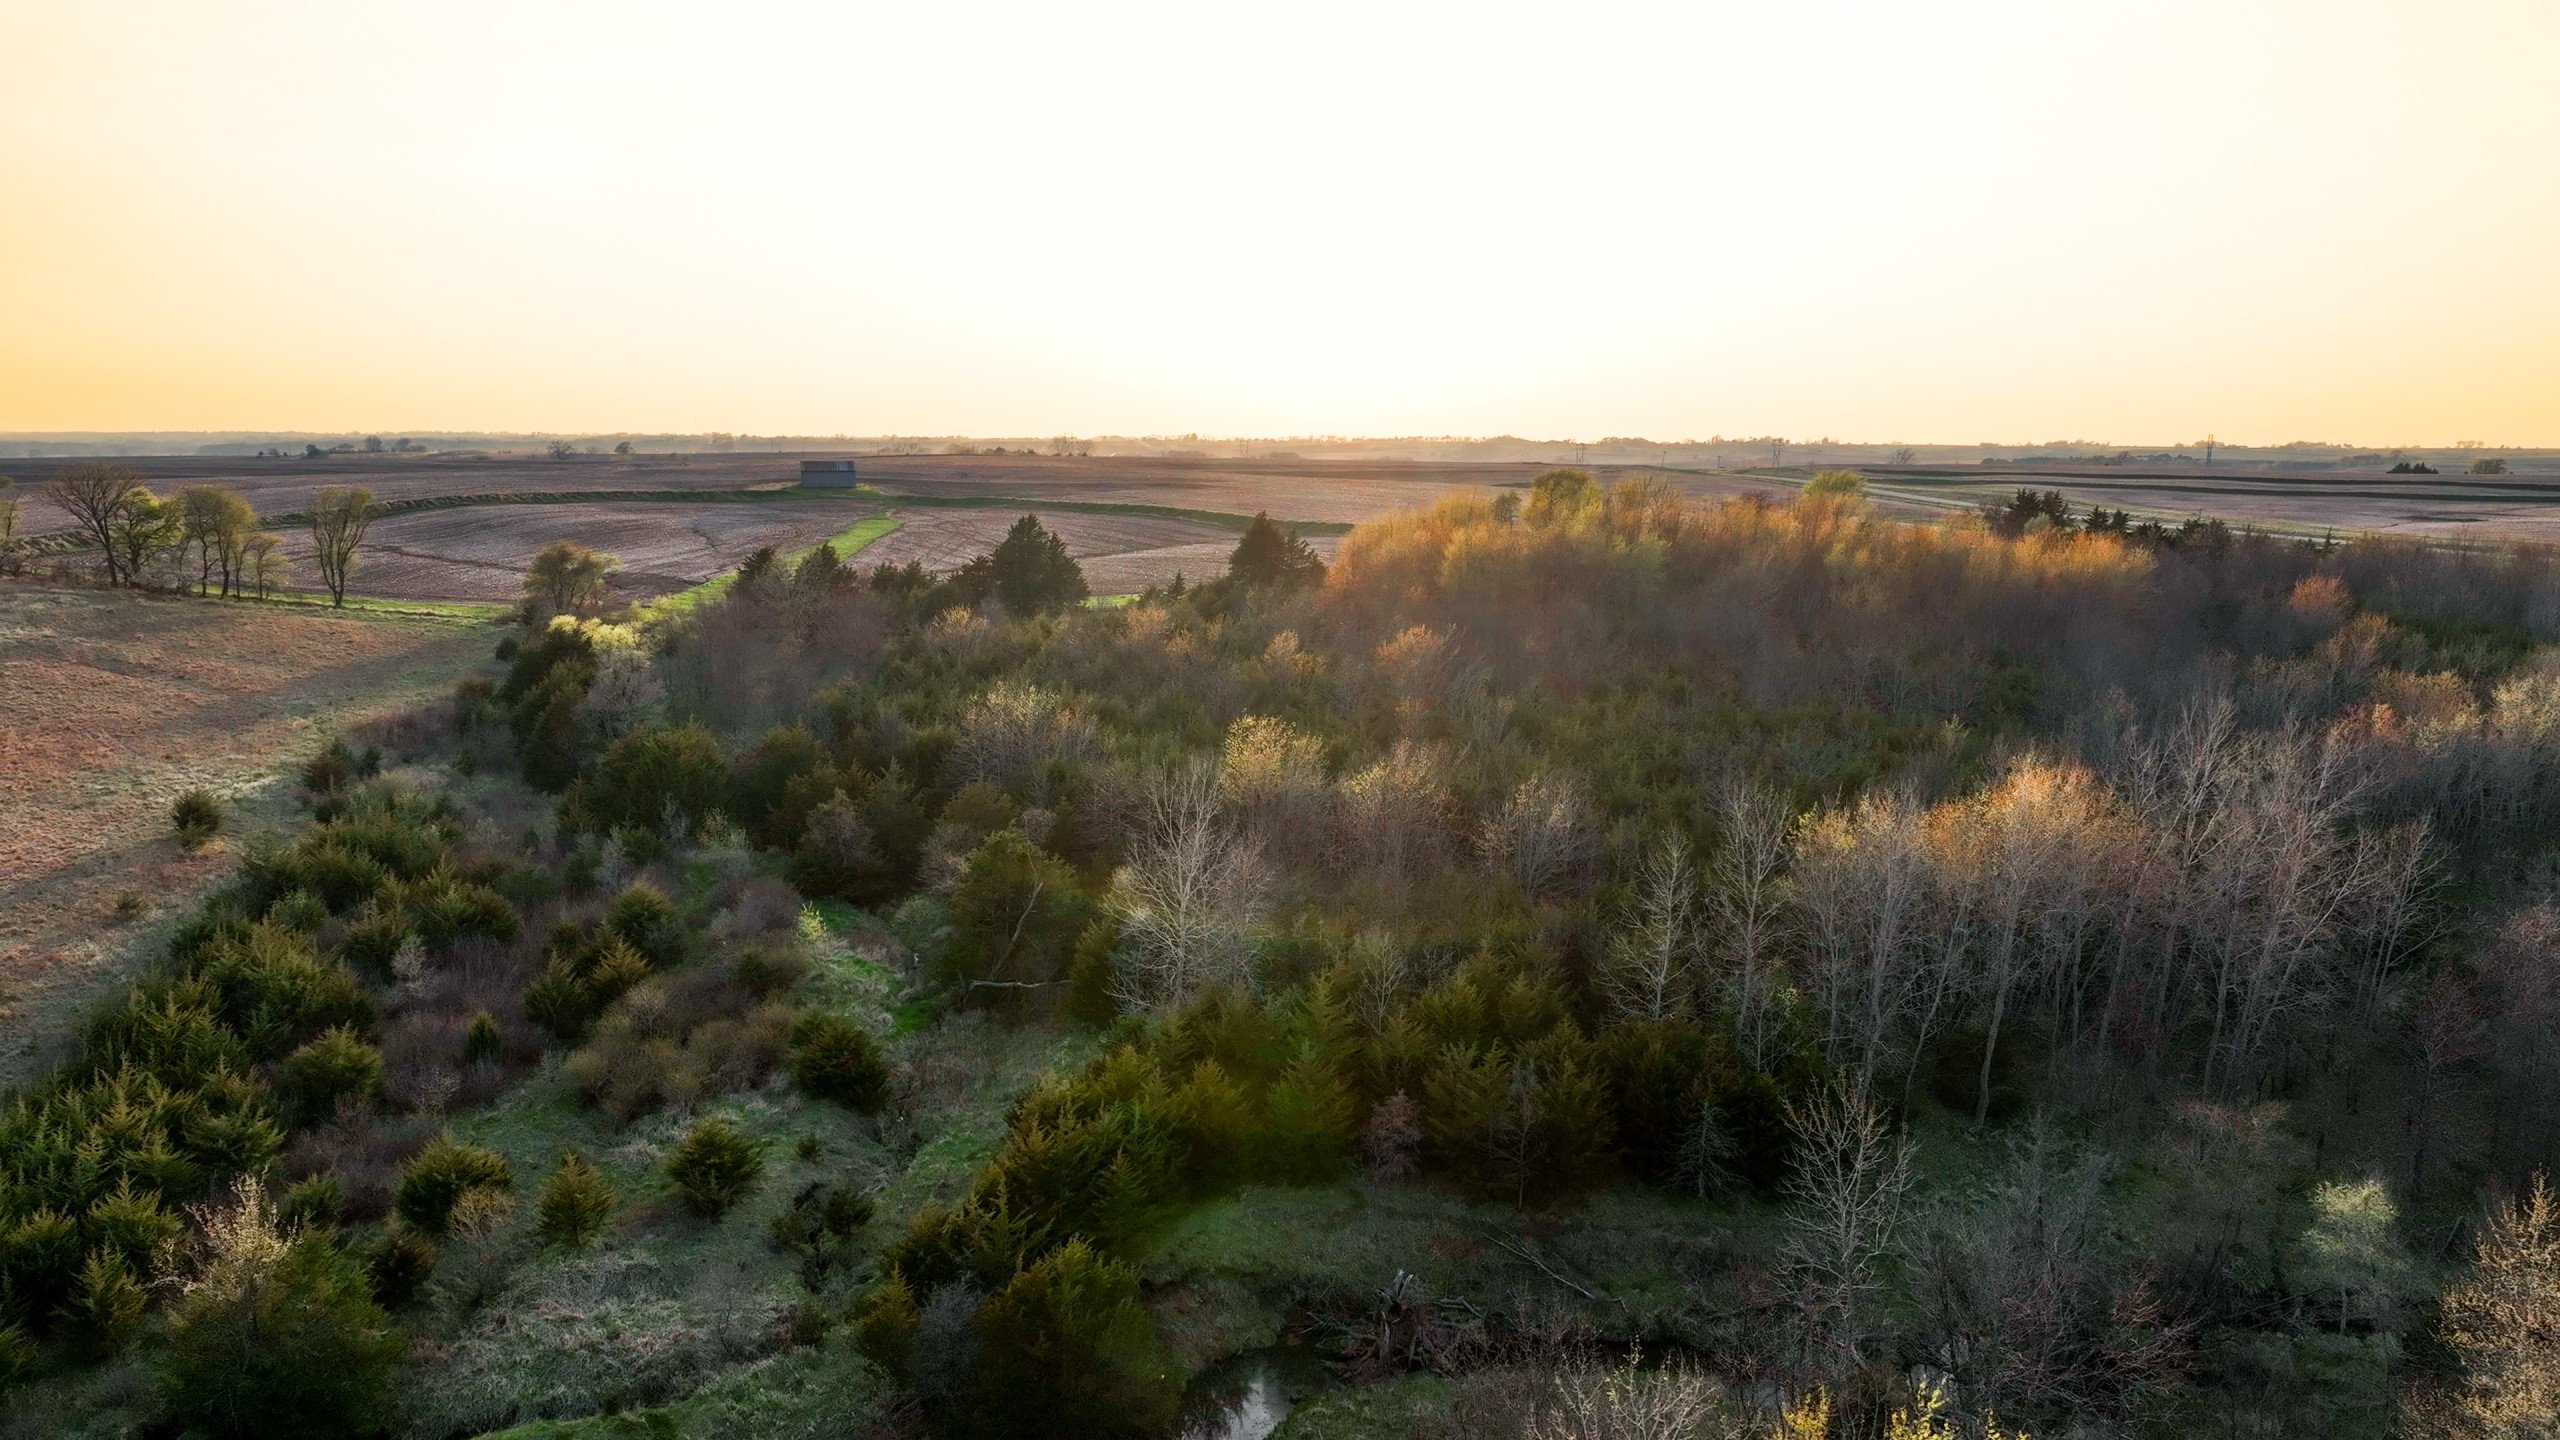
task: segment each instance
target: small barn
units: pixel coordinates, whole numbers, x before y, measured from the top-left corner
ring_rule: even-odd
[[[803,459],[799,465],[799,484],[806,486],[833,486],[852,487],[858,484],[855,460],[848,458],[836,459]]]

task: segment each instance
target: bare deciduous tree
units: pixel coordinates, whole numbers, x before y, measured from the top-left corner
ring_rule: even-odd
[[[1128,958],[1118,982],[1122,1001],[1133,1008],[1177,1008],[1200,994],[1219,989],[1249,990],[1253,982],[1251,940],[1265,906],[1270,877],[1259,847],[1236,830],[1222,814],[1215,767],[1196,762],[1158,777],[1146,793],[1140,838],[1129,861],[1115,877],[1110,903],[1119,920]]]
[[[105,462],[89,462],[65,467],[44,484],[44,493],[51,502],[70,514],[80,532],[101,551],[110,585],[130,583],[117,543],[116,524],[136,493],[143,493],[143,476],[127,467]]]
[[[16,481],[10,477],[0,476],[0,575],[15,575],[20,569],[23,544],[21,533],[22,505],[15,492]]]
[[[1341,782],[1335,813],[1343,842],[1338,848],[1338,861],[1345,869],[1356,868],[1391,884],[1402,884],[1412,870],[1430,862],[1445,841],[1448,804],[1440,756],[1434,748],[1400,740],[1386,757]]]
[[[226,596],[233,594],[241,578],[239,564],[247,538],[255,532],[256,512],[238,494],[220,486],[203,484],[184,486],[172,497],[180,512],[184,542],[197,547],[198,594],[206,593],[219,575],[220,593]]]
[[[1807,978],[1823,1022],[1826,1054],[1862,1094],[1898,1052],[1916,1053],[1927,1036],[1909,1034],[1910,1014],[1923,977],[1913,955],[1929,894],[1928,859],[1919,812],[1904,797],[1870,794],[1853,809],[1814,816],[1800,835],[1795,869],[1805,930],[1804,955]]]
[[[1646,1370],[1633,1361],[1616,1370],[1570,1370],[1556,1377],[1553,1400],[1529,1430],[1527,1440],[1736,1440],[1756,1432],[1718,1383],[1691,1364],[1678,1362]]]
[[[1910,1151],[1859,1093],[1836,1089],[1787,1106],[1787,1119],[1797,1141],[1797,1163],[1785,1186],[1790,1200],[1781,1251],[1809,1344],[1821,1346],[1853,1366],[1859,1358],[1858,1318],[1879,1284],[1878,1266],[1894,1245],[1910,1180]]]
[[[347,585],[373,514],[373,492],[363,486],[329,486],[318,490],[309,517],[314,543],[314,562],[335,606],[344,605]]]
[[[1047,799],[1050,772],[1057,763],[1081,758],[1094,748],[1093,724],[1054,690],[1007,679],[992,686],[963,716],[952,762],[961,781],[983,781],[1023,795],[1036,804]]]
[[[1478,848],[1490,864],[1509,874],[1527,896],[1544,897],[1571,878],[1588,860],[1592,849],[1590,807],[1579,783],[1567,776],[1540,773],[1522,782],[1504,806],[1478,830]]]
[[[1743,780],[1723,787],[1717,805],[1721,841],[1706,870],[1707,904],[1721,946],[1727,980],[1727,999],[1740,1052],[1756,1067],[1765,1068],[1770,1061],[1783,976],[1779,967],[1787,932],[1790,892],[1784,873],[1794,816],[1781,793]]]
[[[1654,1021],[1665,1020],[1685,1007],[1691,993],[1699,949],[1700,878],[1686,838],[1674,831],[1648,849],[1631,884],[1631,894],[1619,931],[1611,937],[1599,979],[1614,1011],[1622,1017]]]
[[[266,599],[272,589],[280,587],[290,579],[290,565],[282,554],[280,538],[270,533],[257,533],[243,541],[241,566],[244,580],[253,587],[258,598]]]

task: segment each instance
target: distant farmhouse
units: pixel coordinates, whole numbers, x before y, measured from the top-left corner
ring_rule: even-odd
[[[800,462],[800,483],[805,486],[833,486],[852,487],[858,484],[855,461],[851,459],[805,459]]]

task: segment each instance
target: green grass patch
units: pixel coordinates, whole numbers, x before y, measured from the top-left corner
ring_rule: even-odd
[[[856,486],[856,492],[883,504],[904,507],[963,509],[998,509],[1126,515],[1186,520],[1242,534],[1251,524],[1252,515],[1130,502],[1083,501],[1025,497],[892,494],[867,485]],[[1354,528],[1350,523],[1284,519],[1281,523],[1299,535],[1330,536],[1346,534]]]
[[[231,598],[237,603],[340,610],[344,612],[446,620],[476,623],[502,621],[513,615],[514,606],[489,602],[410,600],[349,594],[342,605],[335,605],[326,592],[278,591],[263,598],[236,596]]]
[[[641,607],[644,618],[671,618],[686,614],[721,597],[735,582],[737,572],[733,570]],[[868,517],[821,544],[833,544],[840,558],[849,562],[855,555],[900,527],[895,513]],[[778,563],[787,569],[818,549],[817,543],[785,554]]]
[[[623,1440],[627,1437],[721,1436],[726,1440],[798,1440],[802,1437],[859,1433],[862,1423],[888,1388],[884,1377],[855,1351],[841,1330],[819,1346],[786,1352],[729,1374],[694,1395],[668,1405],[566,1422],[538,1422],[498,1432],[491,1440]]]
[[[1394,1440],[1412,1434],[1422,1423],[1448,1415],[1457,1393],[1457,1382],[1447,1377],[1414,1373],[1360,1388],[1320,1392],[1303,1399],[1272,1436],[1272,1440]]]

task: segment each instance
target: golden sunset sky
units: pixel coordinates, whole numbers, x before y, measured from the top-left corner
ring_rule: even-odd
[[[2560,445],[2560,5],[2548,0],[1438,5],[157,3],[0,1],[0,430],[240,428],[840,433],[1790,435],[1876,440],[2338,441]]]

